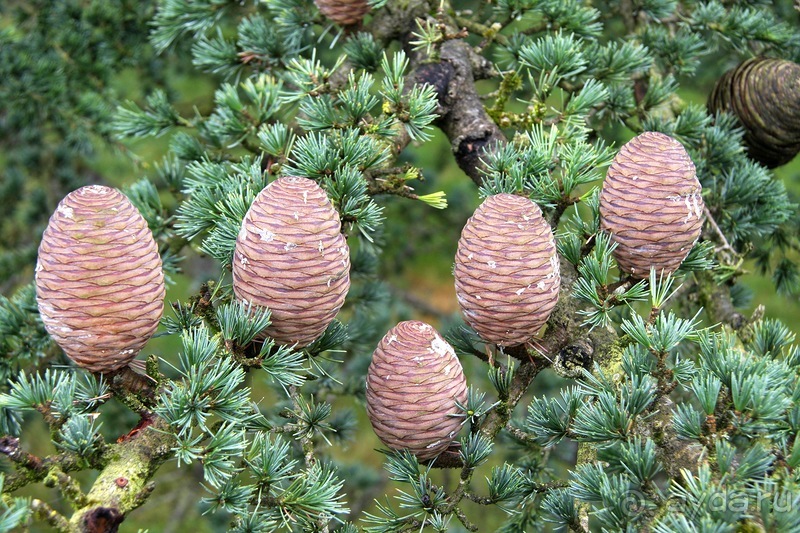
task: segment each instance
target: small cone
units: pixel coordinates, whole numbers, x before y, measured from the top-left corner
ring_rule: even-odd
[[[281,344],[307,346],[323,333],[343,305],[350,284],[349,273],[350,263],[348,246],[342,233],[339,216],[323,189],[310,179],[288,176],[272,182],[259,193],[245,216],[236,244],[233,268],[233,287],[236,298],[270,309],[272,313],[272,324],[263,333]]]
[[[460,429],[463,418],[457,416],[460,412],[455,402],[466,403],[467,387],[461,364],[451,346],[428,324],[418,321],[405,321],[392,328],[382,339],[375,351],[367,375],[366,398],[368,416],[377,435],[386,446],[395,449],[407,449],[421,460],[432,459],[447,449]]]
[[[726,111],[737,116],[745,129],[744,142],[751,158],[768,167],[773,168],[786,164],[800,152],[800,65],[790,61],[757,57],[745,61],[722,76],[718,81],[709,97],[708,106],[710,112]]]
[[[648,277],[651,266],[659,273],[671,273],[678,269],[698,238],[702,227],[704,206],[701,194],[701,186],[696,176],[695,166],[683,146],[673,138],[659,132],[645,132],[624,145],[611,164],[604,182],[600,198],[601,229],[611,233],[612,240],[618,245],[614,253],[620,269],[639,279]]]
[[[370,7],[367,0],[315,0],[315,4],[323,15],[337,24],[345,26],[359,23],[369,11]]]
[[[457,297],[466,321],[485,341],[502,346],[512,346],[522,344],[534,337],[546,322],[557,302],[560,288],[560,271],[554,236],[539,207],[530,199],[510,194],[500,194],[486,198],[463,228],[456,255],[454,272]]]
[[[93,372],[112,372],[125,366],[133,360],[155,331],[162,315],[165,289],[162,265],[157,246],[145,220],[125,196],[116,189],[92,184],[74,191],[62,200],[49,222],[40,245],[35,280],[38,306],[45,328],[64,351],[76,364]]]

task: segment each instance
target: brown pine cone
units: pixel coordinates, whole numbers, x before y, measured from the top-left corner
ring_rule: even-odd
[[[462,231],[455,260],[455,283],[457,297],[466,321],[485,341],[502,346],[512,346],[522,344],[534,337],[548,319],[557,302],[560,288],[560,266],[553,234],[539,207],[530,199],[510,194],[498,194],[487,198],[468,221]]]
[[[272,182],[259,193],[245,216],[236,244],[233,268],[233,287],[236,298],[270,309],[272,313],[272,324],[262,333],[282,344],[296,344],[300,347],[309,345],[326,330],[343,304],[350,285],[349,273],[350,265],[349,251],[345,238],[342,234],[339,215],[323,189],[310,179],[295,177],[285,177]]]
[[[604,182],[600,198],[601,229],[611,233],[611,238],[618,245],[614,253],[620,269],[639,279],[648,278],[651,266],[658,272],[671,273],[678,269],[700,235],[702,226],[704,205],[701,194],[702,188],[696,176],[695,166],[683,146],[673,138],[659,132],[645,132],[625,144],[613,160]]]
[[[382,339],[375,351],[367,373],[366,394],[368,416],[377,435],[386,446],[395,449],[407,449],[421,460],[434,458],[450,446],[464,419],[458,416],[460,411],[455,402],[466,403],[467,387],[461,364],[453,349],[432,326],[420,321],[405,321],[392,328]]]
[[[369,11],[370,7],[367,0],[315,0],[315,3],[321,13],[329,19],[338,24],[345,26],[359,23]]]
[[[745,129],[744,142],[751,158],[768,167],[773,168],[786,164],[800,152],[800,65],[790,61],[757,57],[745,61],[722,76],[716,84],[709,98],[708,107],[710,112],[726,111],[737,116]]]
[[[68,356],[78,365],[91,371],[107,373],[120,369],[133,360],[156,330],[162,315],[165,287],[161,259],[152,234],[140,213],[119,190],[93,184],[74,191],[63,199],[50,219],[39,248],[35,279],[38,307],[46,329]]]

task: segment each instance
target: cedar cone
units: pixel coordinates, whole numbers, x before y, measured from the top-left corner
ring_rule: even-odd
[[[503,346],[512,346],[524,343],[534,337],[548,319],[558,299],[560,284],[559,261],[553,234],[538,205],[527,198],[510,194],[498,194],[487,198],[478,208],[463,228],[456,255],[454,272],[457,298],[466,321],[485,341]]]
[[[395,449],[407,449],[421,460],[432,459],[448,448],[461,427],[463,419],[457,415],[461,412],[455,402],[466,403],[467,387],[461,364],[453,349],[432,326],[420,321],[403,321],[387,332],[376,348],[367,373],[366,390],[367,413],[377,435],[386,446]]]
[[[757,57],[745,61],[722,76],[715,85],[708,102],[709,112],[726,111],[737,116],[745,129],[744,142],[751,158],[768,167],[773,168],[786,164],[800,152],[800,65],[786,60]]]
[[[366,0],[314,0],[317,7],[322,14],[334,22],[344,26],[351,25],[359,23],[370,10],[370,6]]]
[[[269,308],[272,313],[272,324],[262,333],[282,344],[296,344],[300,347],[307,346],[323,333],[341,308],[350,285],[349,271],[350,265],[349,251],[345,238],[341,233],[340,217],[325,192],[313,180],[297,177],[285,177],[272,182],[259,193],[245,216],[236,243],[233,270],[233,287],[236,298]]]
[[[645,132],[625,144],[614,159],[608,170],[600,197],[600,209],[601,228],[611,233],[612,241],[618,245],[614,252],[619,269],[638,279],[648,278],[651,266],[658,272],[671,273],[677,270],[700,235],[703,219],[704,205],[701,194],[702,188],[696,176],[695,166],[683,146],[673,138],[659,132]]]
[[[38,306],[45,328],[64,351],[76,364],[93,372],[108,373],[122,368],[133,360],[156,330],[162,315],[165,287],[161,261],[155,241],[146,221],[128,199],[117,189],[93,184],[73,191],[62,200],[50,219],[39,248],[35,280]]]

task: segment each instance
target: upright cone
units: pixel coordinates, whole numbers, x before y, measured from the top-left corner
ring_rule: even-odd
[[[233,287],[236,298],[270,309],[272,313],[272,324],[264,333],[282,344],[296,344],[300,347],[307,346],[321,335],[334,318],[343,304],[350,285],[349,270],[350,266],[349,251],[345,238],[342,234],[339,216],[325,192],[313,180],[297,177],[287,177],[274,181],[259,193],[245,216],[236,244],[233,268]]]
[[[40,245],[35,279],[38,307],[46,329],[68,356],[78,365],[91,371],[107,373],[120,369],[134,359],[155,331],[162,315],[165,289],[162,265],[157,246],[145,220],[125,196],[116,189],[93,184],[74,191],[62,200],[49,222]]]
[[[738,117],[745,130],[744,141],[750,157],[768,167],[773,168],[786,164],[800,152],[800,65],[790,61],[757,57],[745,61],[722,76],[715,85],[708,102],[710,112],[726,111]]]
[[[617,245],[614,254],[620,269],[639,279],[647,277],[652,266],[660,273],[671,273],[678,269],[699,236],[702,228],[704,206],[694,164],[683,146],[673,138],[659,132],[645,132],[625,144],[614,159],[608,170],[600,197],[601,229],[611,233],[611,238]]]
[[[377,435],[386,446],[395,449],[407,449],[421,460],[431,459],[447,449],[460,429],[464,417],[458,417],[459,410],[455,402],[466,403],[467,387],[461,364],[451,346],[428,324],[418,321],[405,321],[392,328],[382,339],[375,351],[367,373],[366,396],[368,416]]]
[[[360,22],[369,11],[370,7],[367,0],[315,0],[315,3],[322,14],[334,22],[343,26],[356,24]]]
[[[524,343],[534,337],[546,322],[557,302],[560,288],[560,271],[554,236],[539,207],[530,199],[510,194],[500,194],[486,198],[463,228],[456,255],[454,272],[457,298],[466,321],[485,341],[503,346],[511,346]]]

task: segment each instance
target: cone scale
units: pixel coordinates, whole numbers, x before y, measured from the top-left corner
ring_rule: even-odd
[[[316,5],[322,14],[332,21],[344,26],[358,24],[370,10],[367,0],[315,0]]]
[[[613,242],[617,244],[614,254],[620,270],[640,279],[648,277],[652,266],[657,272],[667,274],[676,271],[699,237],[702,227],[704,206],[694,164],[683,146],[673,138],[659,132],[646,132],[631,140],[621,148],[608,170],[600,197],[600,208],[601,229],[610,233]]]
[[[155,331],[162,315],[165,289],[162,265],[157,246],[144,218],[120,191],[105,186],[91,185],[74,191],[64,198],[51,218],[45,231],[39,249],[35,280],[38,307],[46,330],[76,364],[91,371],[107,373],[120,369],[133,360]]]
[[[350,284],[349,272],[350,266],[349,251],[345,238],[341,233],[340,219],[324,190],[312,180],[298,177],[286,177],[274,181],[259,193],[245,216],[236,244],[233,268],[233,287],[236,298],[271,309],[272,323],[263,334],[272,338],[281,344],[307,346],[322,334],[334,318],[343,304]]]
[[[405,321],[392,328],[381,340],[375,351],[367,373],[366,396],[368,416],[377,435],[386,446],[395,449],[407,449],[421,460],[432,459],[448,448],[460,429],[463,417],[455,416],[461,413],[455,402],[466,403],[467,387],[462,367],[453,349],[432,326],[420,321]]]
[[[456,255],[454,269],[456,293],[465,320],[485,341],[502,346],[512,346],[525,343],[536,335],[548,319],[557,301],[560,288],[560,271],[554,236],[539,207],[530,199],[510,194],[498,194],[487,198],[478,208],[463,228]]]

